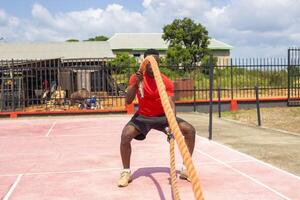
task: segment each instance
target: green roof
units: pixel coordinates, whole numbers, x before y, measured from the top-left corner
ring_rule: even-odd
[[[168,43],[163,40],[162,37],[163,33],[116,33],[115,35],[111,37],[108,41],[112,50],[145,50],[150,48],[154,48],[160,50],[166,50],[168,47]],[[220,50],[228,50],[232,49],[232,46],[218,40],[214,39],[209,39],[210,43],[208,46],[209,49]]]

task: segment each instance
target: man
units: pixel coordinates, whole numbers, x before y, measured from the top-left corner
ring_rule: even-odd
[[[123,165],[123,170],[120,178],[118,182],[118,187],[126,187],[131,181],[130,159],[131,153],[131,143],[132,139],[140,140],[144,140],[147,134],[151,129],[155,129],[164,132],[166,127],[168,127],[168,123],[162,106],[151,65],[148,63],[144,74],[139,71],[131,76],[128,89],[126,96],[126,103],[131,104],[137,94],[139,105],[139,109],[123,129],[121,137],[120,151]],[[177,117],[177,121],[181,130],[190,153],[192,155],[194,149],[195,139],[195,130],[193,126],[184,120]],[[175,110],[174,95],[174,86],[171,80],[163,74],[161,74],[172,109]],[[149,55],[153,56],[159,65],[159,52],[154,49],[147,49],[144,54],[145,59]],[[180,175],[180,178],[189,180],[185,166],[184,165]],[[143,86],[142,92],[139,88],[140,82]]]

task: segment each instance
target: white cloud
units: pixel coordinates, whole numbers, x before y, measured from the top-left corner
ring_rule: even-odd
[[[70,38],[85,39],[101,34],[107,35],[111,35],[116,32],[141,32],[147,29],[144,16],[140,13],[136,12],[131,12],[125,9],[122,5],[114,4],[109,5],[104,9],[96,8],[92,8],[85,10],[62,13],[50,13],[49,10],[44,7],[40,4],[33,4],[32,11],[33,21],[24,20],[17,29],[24,31],[18,31],[19,35],[19,39],[8,34],[5,34],[8,41],[14,40],[21,41],[25,40],[32,41],[63,41]],[[0,23],[3,21],[2,18],[3,13],[0,11]],[[9,28],[6,24],[5,29]]]
[[[276,55],[282,54],[290,46],[299,45],[300,39],[300,11],[300,4],[299,0],[229,0],[218,4],[218,0],[211,1],[207,0],[144,0],[142,3],[144,9],[138,12],[128,10],[125,5],[115,4],[111,4],[104,8],[92,8],[77,11],[52,13],[41,4],[34,4],[32,8],[32,19],[23,19],[7,14],[4,10],[0,10],[0,30],[2,35],[9,41],[63,41],[69,38],[86,39],[101,34],[109,36],[116,32],[161,32],[164,25],[169,23],[176,18],[189,17],[207,27],[210,35],[215,38],[228,43],[234,47],[233,52],[235,56],[253,56]]]
[[[143,6],[146,7],[150,6],[151,2],[151,0],[144,0],[143,2]]]
[[[19,19],[16,17],[8,15],[5,11],[0,9],[0,26],[15,27],[19,25]]]
[[[2,39],[4,38],[5,40],[8,36],[12,38],[18,38],[18,28],[20,25],[20,20],[16,17],[9,15],[3,10],[0,9],[0,38]]]
[[[40,20],[42,23],[46,23],[48,25],[54,23],[55,23],[53,18],[49,11],[41,5],[39,4],[34,4],[32,10],[32,15],[36,20]]]
[[[283,28],[287,28],[294,23],[294,18],[299,18],[300,14],[298,10],[300,7],[299,1],[291,0],[263,0],[265,1],[257,0],[251,0],[253,1],[245,0],[232,0],[225,10],[223,17],[229,18],[231,23],[230,26],[238,30],[254,30],[263,32],[278,31],[282,30]]]
[[[161,21],[166,22],[166,19],[173,20],[174,18],[187,17],[195,18],[195,16],[199,16],[203,12],[211,7],[209,1],[207,0],[191,0],[187,1],[181,0],[144,0],[143,4],[145,8],[145,12],[144,13],[148,18],[150,20],[154,18],[159,18]]]
[[[231,0],[228,4],[222,7],[215,7],[205,12],[205,22],[209,30],[216,38],[225,40],[236,47],[233,51],[235,55],[244,56],[252,55],[256,56],[271,55],[278,56],[279,54],[285,56],[286,55],[281,53],[286,50],[291,45],[299,42],[299,38],[291,37],[295,33],[296,29],[300,30],[298,24],[300,20],[300,14],[298,11],[300,7],[300,2],[297,0],[240,0]],[[278,50],[274,48],[284,47],[284,50]],[[266,53],[262,54],[261,48]],[[252,49],[252,51],[248,51],[245,49]]]

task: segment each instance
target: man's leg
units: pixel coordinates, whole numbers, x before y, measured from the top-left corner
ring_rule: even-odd
[[[185,139],[186,144],[191,155],[193,154],[195,143],[195,136],[196,132],[194,127],[190,124],[189,123],[184,121],[179,123],[179,127]]]
[[[184,121],[179,123],[179,127],[185,139],[185,142],[191,155],[193,154],[195,143],[195,136],[196,132],[193,126],[187,122]],[[186,167],[183,165],[182,169],[179,176],[181,179],[185,179],[189,181],[191,181],[190,180]]]
[[[134,137],[140,134],[139,133],[139,132],[133,125],[127,124],[124,128],[122,132],[121,139],[120,148],[120,152],[122,160],[123,166],[123,170],[121,173],[120,179],[118,181],[118,186],[121,187],[126,187],[130,183],[132,179],[131,178],[130,161],[131,151],[131,142]]]
[[[131,146],[131,142],[133,138],[140,134],[139,132],[134,126],[130,125],[126,125],[123,130],[122,133],[121,137],[120,150],[123,166],[124,169],[129,169],[130,167]]]

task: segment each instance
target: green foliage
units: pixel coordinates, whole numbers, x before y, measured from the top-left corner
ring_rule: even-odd
[[[177,66],[181,65],[185,65],[190,63],[192,58],[190,54],[187,49],[183,48],[179,45],[175,45],[173,46],[168,48],[167,53],[167,63],[171,64],[172,65],[177,65]]]
[[[207,74],[209,74],[210,62],[210,56],[208,55],[206,55],[202,58],[200,66],[202,67],[202,73]],[[217,61],[218,61],[217,57],[213,57],[212,60],[212,64],[214,67],[217,66]]]
[[[289,66],[289,72],[291,76],[300,76],[300,67],[298,66]]]
[[[190,76],[189,72],[183,69],[174,69],[174,67],[162,66],[161,64],[159,68],[160,70],[160,72],[164,74],[170,78],[174,80],[179,78],[190,77]]]
[[[70,39],[66,40],[66,42],[79,42],[79,40],[75,39]]]
[[[109,63],[113,66],[119,67],[117,66],[132,66],[137,64],[137,62],[135,58],[129,55],[129,53],[125,52],[121,52],[123,53],[117,53],[116,58],[115,58]]]
[[[90,38],[86,40],[83,41],[107,41],[109,38],[105,36],[101,35],[97,36],[93,37],[95,38]],[[80,42],[78,41],[80,40],[76,39],[71,38],[71,39],[66,40],[66,42]]]
[[[103,35],[98,35],[100,36],[95,36],[94,38],[90,38],[87,40],[83,40],[86,41],[107,41],[109,38]]]
[[[200,24],[195,23],[194,21],[189,18],[184,18],[182,19],[175,19],[172,23],[167,25],[163,27],[163,39],[169,43],[169,47],[167,53],[167,59],[169,64],[178,65],[176,66],[183,65],[188,65],[193,66],[200,62],[204,56],[209,54],[208,46],[209,42],[208,32],[205,27]]]
[[[270,95],[275,91],[278,95],[283,93],[287,87],[287,69],[276,70],[269,68],[267,71],[267,67],[261,68],[251,68],[243,66],[214,66],[214,84],[215,98],[218,85],[223,90],[221,94],[230,97],[232,90],[234,95],[247,95],[245,97],[250,97],[248,95],[254,95],[254,86],[259,86],[261,94]],[[209,94],[209,73],[203,73],[206,66],[182,67],[177,68],[173,66],[160,65],[160,71],[172,80],[184,80],[189,79],[194,81],[194,85],[197,90],[198,99],[207,99]],[[138,69],[138,64],[133,67],[125,67],[114,70],[114,78],[119,83],[128,84],[129,77]],[[192,100],[193,96],[188,97],[183,97],[180,99]],[[292,81],[294,85],[299,84],[299,79],[297,83]]]
[[[134,67],[137,66],[137,60],[133,57],[128,54],[130,53],[124,52],[120,53],[117,53],[116,58],[113,59],[113,60],[108,63],[110,67],[114,68],[119,70],[120,73],[129,73],[129,74],[134,72]],[[128,70],[129,68],[129,72]]]
[[[160,66],[167,66],[168,65],[166,57],[162,57],[161,55],[160,60]]]

